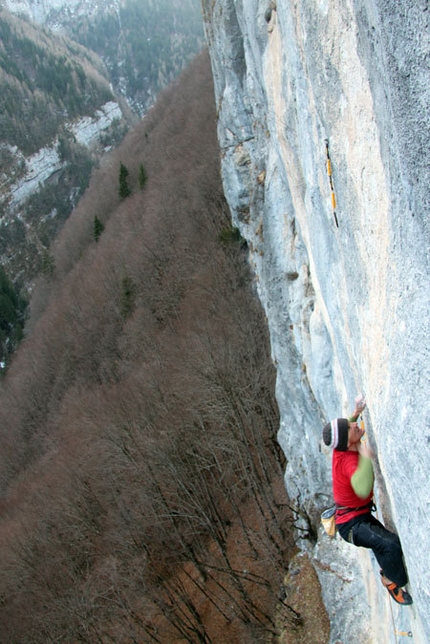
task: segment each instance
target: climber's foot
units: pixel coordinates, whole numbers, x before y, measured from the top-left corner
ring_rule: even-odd
[[[413,602],[412,598],[408,592],[386,578],[381,571],[381,580],[383,584],[387,589],[392,598],[400,605],[411,605]]]

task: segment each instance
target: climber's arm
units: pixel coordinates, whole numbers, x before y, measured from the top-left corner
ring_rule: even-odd
[[[355,408],[353,414],[348,418],[349,422],[356,422],[361,414],[364,410],[366,406],[366,402],[364,397],[360,394],[355,400]]]
[[[374,480],[374,474],[372,462],[370,457],[360,454],[359,459],[358,466],[355,472],[351,478],[351,484],[354,491],[359,497],[364,499],[368,497],[372,491]]]
[[[351,422],[356,422],[361,413],[361,411],[354,410],[353,414],[352,415],[348,417],[348,421]]]

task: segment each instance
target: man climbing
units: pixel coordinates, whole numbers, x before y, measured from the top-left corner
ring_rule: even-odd
[[[335,522],[339,533],[343,539],[357,546],[372,549],[381,568],[381,581],[396,602],[403,605],[412,605],[412,599],[408,592],[402,588],[408,583],[400,541],[397,535],[387,530],[371,513],[373,492],[374,474],[372,462],[373,453],[367,443],[360,441],[365,431],[357,425],[358,418],[366,406],[364,398],[360,396],[356,399],[355,409],[350,419],[338,418],[325,425],[323,432],[323,442],[333,448],[332,463],[333,495],[336,506]]]

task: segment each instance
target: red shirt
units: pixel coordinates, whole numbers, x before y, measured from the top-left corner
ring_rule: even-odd
[[[360,506],[360,510],[349,512],[342,510],[336,511],[336,524],[345,523],[355,517],[365,513],[369,512],[369,507],[363,507],[370,502],[373,496],[373,489],[366,499],[361,498],[355,494],[351,484],[351,479],[358,466],[359,454],[354,451],[341,451],[333,450],[332,463],[333,497],[336,504],[345,507],[354,509]]]

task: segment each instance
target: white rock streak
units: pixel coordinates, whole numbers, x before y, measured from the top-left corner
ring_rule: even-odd
[[[46,147],[41,149],[36,153],[25,159],[26,169],[25,176],[10,189],[11,199],[10,205],[13,210],[30,196],[38,190],[39,186],[44,184],[54,173],[61,169],[62,165],[59,156],[55,147]]]
[[[10,206],[13,211],[41,187],[57,172],[63,167],[57,149],[58,141],[54,141],[52,145],[42,148],[36,153],[24,159],[26,170],[23,177],[9,188],[10,200]],[[107,103],[98,110],[93,117],[85,117],[76,122],[64,125],[74,136],[77,142],[89,149],[98,143],[100,135],[110,127],[115,119],[122,119],[122,113],[118,104],[112,101]],[[16,152],[16,156],[23,156]]]
[[[108,102],[99,110],[97,110],[94,117],[85,117],[69,127],[78,142],[86,147],[90,147],[98,141],[101,133],[109,128],[115,119],[122,119],[122,113],[118,104],[114,102]]]

